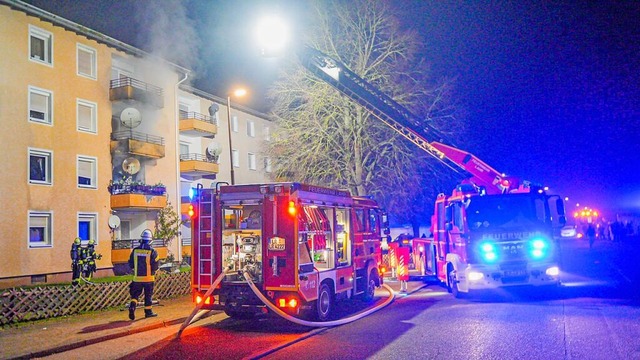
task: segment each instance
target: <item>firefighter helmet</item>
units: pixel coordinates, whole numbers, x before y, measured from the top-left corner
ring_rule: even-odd
[[[152,234],[151,230],[147,229],[146,229],[142,232],[141,237],[141,243],[146,243],[148,244],[152,239]]]
[[[95,243],[96,242],[92,239],[91,239],[89,240],[88,241],[88,245],[94,245]]]
[[[74,244],[76,245],[80,245],[81,243],[81,239],[78,237],[77,236],[74,240]]]

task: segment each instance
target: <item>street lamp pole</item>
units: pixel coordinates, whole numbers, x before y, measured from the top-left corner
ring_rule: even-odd
[[[231,95],[228,95],[227,100],[227,104],[228,126],[228,141],[229,145],[230,163],[230,167],[231,185],[235,185],[234,171],[233,154],[232,141],[232,137],[231,133],[232,131],[231,126],[232,128],[231,109]]]

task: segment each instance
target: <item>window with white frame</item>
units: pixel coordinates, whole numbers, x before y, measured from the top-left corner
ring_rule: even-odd
[[[30,25],[29,28],[29,58],[34,61],[50,65],[53,65],[53,34],[47,31]]]
[[[93,157],[78,155],[77,158],[77,171],[78,181],[77,183],[79,188],[88,188],[97,189],[97,158]]]
[[[272,171],[271,162],[271,158],[267,157],[265,157],[264,160],[264,171],[267,173],[271,173]]]
[[[232,118],[231,128],[233,132],[238,132],[238,117],[234,115]]]
[[[265,126],[263,130],[264,139],[265,141],[269,141],[271,140],[270,133],[270,127],[266,126]]]
[[[96,50],[92,48],[82,44],[77,43],[77,74],[91,79],[97,79],[97,54]]]
[[[98,241],[97,234],[98,213],[78,213],[77,224],[78,222],[78,229],[77,236],[83,241],[94,240],[97,245]]]
[[[29,86],[28,90],[29,94],[28,102],[29,110],[29,121],[34,122],[52,125],[53,123],[53,109],[52,105],[53,101],[53,93],[49,91]]]
[[[247,120],[247,135],[250,137],[255,137],[255,125],[254,121]]]
[[[28,214],[29,217],[28,222],[29,231],[28,238],[28,244],[29,248],[50,247],[52,246],[52,213],[45,211],[29,211]]]
[[[77,130],[80,131],[95,134],[97,133],[97,104],[86,100],[77,99]]]
[[[33,184],[50,185],[52,184],[52,173],[53,165],[52,167],[53,152],[46,150],[29,148],[28,151],[29,173],[29,183]]]
[[[248,153],[248,166],[250,170],[256,170],[256,155],[253,153]]]
[[[233,149],[232,152],[232,157],[233,167],[239,167],[239,151],[235,149]]]

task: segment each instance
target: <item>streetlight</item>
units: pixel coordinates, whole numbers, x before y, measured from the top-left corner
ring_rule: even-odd
[[[246,89],[240,88],[235,90],[227,96],[227,104],[228,126],[228,137],[229,147],[230,161],[230,165],[231,185],[235,184],[234,172],[234,168],[233,157],[231,129],[232,125],[231,112],[231,96],[241,97],[247,94]]]

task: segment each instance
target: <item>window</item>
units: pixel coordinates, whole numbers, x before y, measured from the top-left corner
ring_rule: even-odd
[[[181,157],[183,155],[188,157],[189,151],[189,144],[187,143],[183,143],[181,142],[179,146],[180,146],[180,153]]]
[[[33,26],[29,26],[29,50],[30,48],[29,56],[31,60],[46,64],[53,65],[53,36],[51,33],[39,28]]]
[[[247,121],[247,135],[250,137],[255,137],[255,123],[252,121]]]
[[[78,155],[77,160],[77,167],[78,183],[78,187],[83,188],[88,188],[97,189],[97,158],[93,157],[83,156]]]
[[[265,126],[263,130],[264,139],[265,141],[269,141],[271,140],[270,133],[270,128],[267,126]]]
[[[93,239],[97,245],[98,240],[97,237],[97,223],[98,213],[78,213],[78,231],[77,235],[81,240],[86,241]]]
[[[78,131],[86,132],[96,134],[97,132],[97,104],[85,100],[77,99],[77,127]]]
[[[248,153],[248,166],[250,170],[256,170],[256,155],[253,153]]]
[[[380,232],[378,225],[379,225],[379,220],[378,215],[374,210],[370,209],[369,212],[369,231],[376,234]]]
[[[232,162],[234,167],[239,167],[239,151],[234,149],[232,151]]]
[[[52,163],[53,153],[50,151],[40,149],[36,149],[28,148],[29,174],[29,183],[33,184],[52,185]]]
[[[238,117],[234,115],[232,118],[231,128],[233,132],[238,132]]]
[[[271,163],[271,159],[269,157],[265,157],[264,160],[264,171],[267,173],[271,173],[272,171]]]
[[[127,220],[122,220],[119,228],[116,229],[116,233],[117,239],[122,240],[127,240],[131,239],[131,230],[130,232],[131,226],[131,222]]]
[[[48,247],[52,246],[52,212],[34,211],[29,211],[28,215],[29,217],[29,225],[28,244],[29,248]]]
[[[49,91],[29,86],[29,97],[28,101],[29,111],[29,121],[53,125],[53,109],[52,111],[53,94]]]
[[[77,44],[77,74],[91,79],[97,79],[96,71],[97,65],[97,54],[96,50],[85,45]]]

